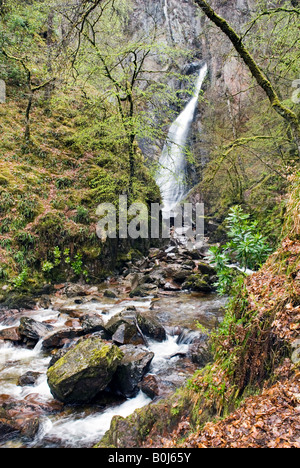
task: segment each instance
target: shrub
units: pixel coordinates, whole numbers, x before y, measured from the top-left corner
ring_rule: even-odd
[[[258,230],[258,223],[255,221],[251,221],[249,214],[244,213],[240,206],[235,206],[230,211],[226,220],[228,225],[228,236],[231,240],[225,245],[220,247],[214,246],[209,249],[208,260],[215,266],[218,276],[218,281],[216,285],[220,294],[228,294],[237,278],[247,272],[247,270],[258,270],[266,260],[270,254],[271,250],[267,243],[266,239]]]

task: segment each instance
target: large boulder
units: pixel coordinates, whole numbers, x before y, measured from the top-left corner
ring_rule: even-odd
[[[193,290],[191,291],[207,293],[212,292],[213,289],[208,275],[196,274],[192,274],[187,278],[182,287],[184,289]]]
[[[143,333],[145,335],[157,341],[161,342],[166,340],[166,332],[163,326],[159,322],[152,314],[150,310],[149,312],[139,312],[136,317],[138,325]]]
[[[119,365],[116,373],[113,379],[112,388],[118,393],[128,398],[134,397],[139,391],[138,385],[142,380],[148,369],[154,357],[154,353],[148,351],[141,347],[130,345],[120,346],[120,349],[124,354],[123,358]]]
[[[137,327],[137,323],[136,314],[135,310],[126,310],[112,317],[108,322],[105,327],[108,333],[112,336],[112,340],[119,345],[131,344],[133,345],[144,344],[144,340],[142,336]]]
[[[0,331],[0,340],[16,342],[18,342],[22,341],[22,338],[19,332],[19,331],[18,327],[9,327],[11,328],[7,328]]]
[[[107,343],[97,337],[92,337],[82,341],[69,351],[49,368],[47,374],[48,382],[51,392],[55,399],[69,404],[87,402],[91,401],[97,394],[105,389],[111,381],[123,357],[123,352],[116,346],[111,343]]]
[[[119,345],[131,344],[134,345],[144,344],[144,342],[143,338],[138,332],[137,328],[134,324],[126,323],[122,323],[118,328],[112,337],[113,342]]]
[[[42,344],[43,349],[47,350],[52,349],[61,348],[71,343],[74,339],[79,337],[84,334],[82,329],[72,328],[64,328],[66,329],[57,330],[45,337]]]
[[[54,327],[50,325],[45,323],[39,322],[29,317],[22,317],[20,321],[19,330],[19,334],[24,337],[30,340],[34,341],[38,341],[54,330]]]

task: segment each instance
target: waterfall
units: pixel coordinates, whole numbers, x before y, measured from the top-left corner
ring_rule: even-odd
[[[192,97],[184,109],[170,127],[167,140],[163,149],[161,157],[159,161],[159,168],[156,177],[156,181],[161,190],[164,206],[163,211],[165,214],[170,213],[181,200],[188,194],[187,171],[186,148],[187,140],[192,123],[193,122],[199,96],[208,68],[206,64],[201,67]]]

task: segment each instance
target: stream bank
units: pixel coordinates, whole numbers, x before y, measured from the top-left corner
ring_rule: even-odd
[[[148,256],[134,263],[128,262],[120,276],[108,280],[100,285],[60,284],[55,286],[55,293],[41,296],[36,306],[30,309],[12,310],[0,310],[0,374],[1,390],[0,447],[91,447],[101,439],[109,428],[114,415],[127,417],[137,409],[164,398],[168,398],[192,376],[196,369],[205,365],[211,359],[208,343],[209,332],[222,321],[225,298],[220,298],[214,291],[215,272],[204,261],[205,249],[190,252],[173,240],[170,246],[160,249],[151,249]],[[105,389],[86,402],[76,401],[71,404],[54,398],[47,382],[48,368],[69,355],[73,349],[92,338],[100,342],[113,344],[128,356],[142,351],[146,360],[141,368],[136,365],[137,359],[130,357],[130,363],[134,362],[135,378],[116,383],[113,377]],[[126,370],[125,361],[120,364]],[[121,366],[114,374],[120,373]]]

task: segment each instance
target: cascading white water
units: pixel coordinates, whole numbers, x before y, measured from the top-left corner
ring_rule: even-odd
[[[193,121],[200,92],[205,78],[207,74],[208,68],[206,64],[201,68],[196,84],[194,92],[192,97],[185,108],[171,126],[169,132],[166,144],[163,149],[161,157],[159,161],[159,168],[156,177],[156,182],[160,188],[164,204],[163,213],[171,213],[175,206],[188,194],[187,173],[186,145],[190,129]]]

